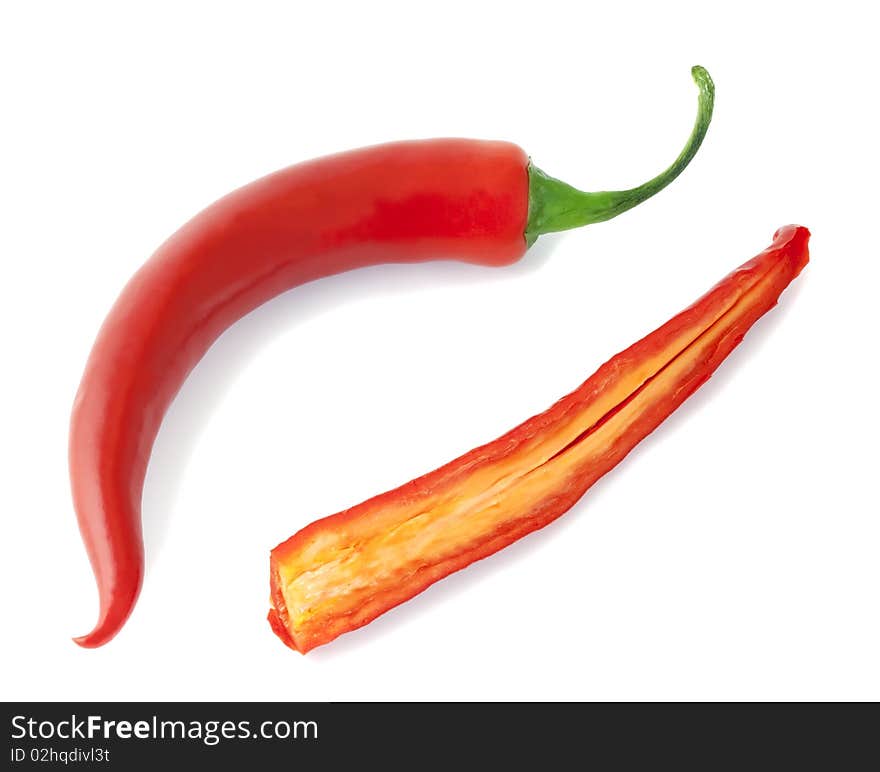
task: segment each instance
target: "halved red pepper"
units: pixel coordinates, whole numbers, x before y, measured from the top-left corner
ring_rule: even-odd
[[[769,248],[725,278],[702,298],[649,335],[610,360],[575,391],[495,441],[474,450],[428,474],[352,508],[308,525],[271,552],[271,609],[268,617],[274,631],[292,648],[305,653],[367,623],[442,578],[544,526],[566,512],[593,483],[612,468],[708,378],[756,320],[775,305],[780,294],[808,262],[808,230],[789,225],[779,230]]]

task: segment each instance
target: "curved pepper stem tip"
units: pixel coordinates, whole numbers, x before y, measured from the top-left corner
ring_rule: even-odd
[[[667,169],[652,179],[635,188],[619,191],[584,192],[548,175],[530,163],[528,168],[529,180],[529,207],[525,238],[529,247],[542,234],[575,228],[613,218],[654,195],[671,183],[688,165],[698,150],[706,134],[713,114],[715,90],[711,77],[706,69],[698,65],[690,70],[699,91],[697,117],[690,136],[681,153]]]

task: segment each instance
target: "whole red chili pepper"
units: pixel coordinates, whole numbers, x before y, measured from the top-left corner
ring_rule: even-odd
[[[303,163],[267,176],[224,197],[193,218],[164,243],[127,284],[103,324],[90,355],[73,407],[69,448],[72,493],[81,531],[99,587],[100,615],[94,630],[74,640],[84,647],[98,647],[114,637],[129,616],[140,590],[144,570],[141,525],[141,496],[149,455],[165,411],[193,367],[226,328],[265,301],[306,281],[367,265],[452,258],[497,267],[517,260],[538,235],[610,219],[660,191],[686,167],[702,142],[711,118],[715,90],[706,70],[696,66],[691,72],[700,89],[697,121],[686,147],[668,170],[641,186],[627,191],[583,193],[538,171],[519,147],[503,142],[445,139],[394,143],[357,150]]]
[[[271,598],[270,625],[287,645],[303,653],[366,624],[451,573],[493,553],[561,516],[603,475],[615,466],[707,379],[740,341],[754,322],[776,304],[779,295],[808,262],[808,232],[804,227],[788,226],[777,231],[772,246],[722,280],[702,298],[655,331],[609,361],[575,391],[495,441],[474,450],[428,474],[343,512],[315,521],[272,550],[270,565]]]

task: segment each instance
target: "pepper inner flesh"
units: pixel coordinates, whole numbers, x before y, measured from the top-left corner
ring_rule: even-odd
[[[510,455],[475,466],[472,472],[432,491],[378,507],[334,532],[320,531],[290,561],[280,560],[274,567],[288,627],[293,632],[307,625],[312,617],[332,618],[351,614],[383,587],[449,561],[479,544],[514,530],[533,515],[538,507],[577,484],[582,490],[591,466],[603,474],[602,461],[619,452],[614,444],[634,423],[700,375],[704,363],[751,306],[760,303],[764,289],[774,278],[772,269],[718,303],[711,316],[685,325],[652,355],[630,362],[620,377],[611,376],[603,388],[546,432],[538,431]]]

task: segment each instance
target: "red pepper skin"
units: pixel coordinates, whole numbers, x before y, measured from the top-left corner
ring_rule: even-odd
[[[779,229],[770,247],[721,281],[697,302],[646,337],[607,362],[575,391],[493,442],[472,451],[426,475],[347,510],[313,522],[272,550],[270,561],[271,608],[268,619],[273,630],[290,648],[305,653],[365,624],[453,572],[491,554],[555,520],[573,506],[593,483],[615,466],[709,377],[808,262],[808,230],[797,225]]]
[[[69,462],[74,506],[99,589],[100,615],[93,631],[74,640],[87,648],[108,642],[127,620],[140,591],[144,569],[141,522],[141,495],[150,452],[166,409],[197,362],[227,327],[272,297],[310,280],[368,265],[449,258],[496,267],[511,263],[524,255],[528,202],[528,157],[518,146],[503,142],[443,139],[384,144],[306,162],[267,176],[224,197],[196,216],[166,241],[128,283],[105,320],[90,354],[75,401],[69,436]]]

